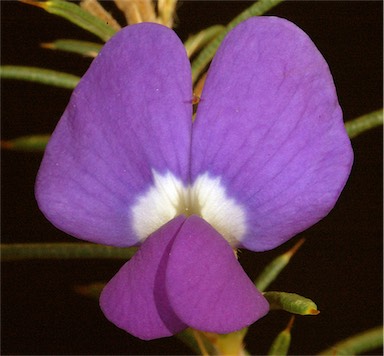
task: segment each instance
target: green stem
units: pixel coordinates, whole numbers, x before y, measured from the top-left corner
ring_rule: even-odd
[[[322,351],[317,355],[330,355],[334,356],[339,355],[353,355],[360,354],[377,349],[381,348],[383,344],[383,327],[379,326],[355,335],[344,340],[327,349]]]
[[[238,24],[253,16],[259,16],[265,13],[283,1],[284,0],[260,0],[254,4],[247,9],[230,22],[222,32],[203,50],[200,53],[197,57],[192,63],[192,75],[193,83],[195,83],[199,77],[202,72],[206,67],[212,59],[222,41],[228,32]]]
[[[352,120],[345,123],[346,130],[350,138],[353,138],[370,129],[383,125],[383,108],[378,110],[364,115]]]
[[[131,258],[138,248],[133,247],[129,248],[118,248],[90,243],[21,243],[19,244],[1,244],[0,247],[2,261],[10,261],[34,259],[80,259],[84,258],[93,259],[122,259],[127,260]]]
[[[42,68],[22,66],[5,65],[0,67],[0,77],[5,79],[9,79],[24,80],[64,88],[69,89],[73,89],[79,83],[80,77],[70,74]]]

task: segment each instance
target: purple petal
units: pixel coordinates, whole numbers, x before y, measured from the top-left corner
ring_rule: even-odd
[[[106,317],[116,325],[133,335],[142,339],[151,339],[169,336],[187,327],[175,314],[170,306],[165,289],[165,276],[169,252],[172,244],[182,225],[185,220],[185,216],[179,216],[168,223],[145,240],[139,250],[130,261],[126,263],[105,287],[102,292],[100,299],[100,305]]]
[[[146,239],[139,250],[129,262],[125,264],[105,287],[100,298],[100,305],[106,317],[117,326],[142,339],[153,339],[172,335],[190,326],[200,330],[221,333],[227,333],[238,330],[249,325],[266,314],[269,308],[268,303],[247,276],[238,262],[232,249],[223,237],[206,222],[198,216],[185,217],[179,216],[168,223]]]
[[[219,176],[228,195],[244,208],[246,216],[246,226],[244,235],[239,237],[240,245],[252,250],[268,250],[279,245],[323,218],[334,206],[349,175],[353,158],[350,142],[345,131],[332,77],[326,62],[308,36],[289,21],[273,17],[257,17],[245,21],[230,32],[217,53],[210,68],[194,124],[192,143],[192,181],[205,172],[214,178]]]
[[[205,221],[196,215],[188,218],[181,228],[173,244],[170,252],[166,274],[166,286],[169,300],[177,316],[186,324],[199,330],[218,333],[229,333],[250,325],[269,311],[269,304],[247,276],[237,260],[231,247],[223,237]]]
[[[75,90],[47,148],[38,176],[36,186],[36,196],[41,210],[54,225],[70,234],[83,239],[111,245],[128,246],[136,243],[139,237],[132,227],[132,206],[153,182],[153,171],[163,175],[167,170],[183,182],[187,181],[188,174],[191,121],[191,100],[192,96],[190,66],[184,47],[174,32],[161,25],[145,23],[127,27],[116,34],[104,47]]]

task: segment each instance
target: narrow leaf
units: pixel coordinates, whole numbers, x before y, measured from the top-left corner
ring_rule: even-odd
[[[268,355],[273,356],[284,356],[288,354],[289,346],[290,348],[291,338],[291,329],[293,325],[294,320],[294,316],[292,316],[286,328],[281,332],[280,332],[274,340],[269,350]]]
[[[255,285],[261,292],[265,291],[268,286],[274,281],[281,272],[288,264],[293,255],[294,255],[304,242],[304,239],[300,239],[291,249],[282,255],[279,256],[267,265],[255,281]]]
[[[383,125],[383,108],[378,110],[370,113],[359,117],[350,121],[347,121],[345,124],[346,129],[350,138],[353,138],[373,128]]]
[[[98,53],[102,47],[102,45],[97,43],[92,42],[75,40],[65,39],[61,39],[55,41],[51,43],[45,43],[41,44],[42,47],[54,50],[58,50],[63,51],[79,54],[85,56],[92,57],[96,57]]]
[[[33,135],[29,136],[25,136],[9,140],[1,140],[1,148],[4,149],[23,151],[36,151],[43,152],[49,140],[50,135]]]
[[[76,4],[67,1],[59,0],[38,1],[34,0],[19,0],[22,2],[39,7],[50,13],[64,18],[78,26],[94,34],[104,41],[106,41],[116,33],[114,29],[97,17],[91,14]]]
[[[265,292],[264,296],[270,304],[270,309],[273,310],[280,309],[294,314],[305,315],[316,315],[320,313],[315,303],[311,300],[294,293],[278,292]]]
[[[119,24],[107,10],[100,4],[98,0],[81,0],[80,5],[81,7],[96,17],[97,17],[114,29],[114,30],[118,31],[122,28]]]
[[[122,259],[127,260],[131,258],[138,248],[133,247],[129,248],[119,248],[89,243],[22,243],[20,244],[1,244],[0,247],[2,261],[30,260],[33,259],[84,259]]]
[[[157,20],[162,24],[170,28],[172,28],[174,24],[175,13],[177,5],[177,0],[158,0],[157,2],[158,18]]]
[[[129,25],[145,22],[157,22],[155,11],[153,4],[151,0],[129,0],[131,1],[123,0],[114,0],[117,7],[124,13],[126,20]]]
[[[94,283],[83,285],[78,285],[74,286],[74,290],[79,294],[92,299],[99,299],[100,294],[106,283],[104,282],[94,282]]]
[[[193,350],[196,355],[202,354],[201,353],[200,348],[198,343],[195,337],[193,329],[189,328],[188,328],[183,331],[175,335],[175,336],[192,350]]]
[[[225,27],[220,25],[215,25],[201,31],[194,35],[189,37],[185,43],[184,44],[185,47],[189,58],[192,56],[203,47],[217,36],[224,30],[225,30]]]
[[[271,9],[276,6],[284,0],[259,0],[237,16],[228,24],[227,29],[231,30],[233,28],[240,23],[246,20],[251,17],[256,16],[260,16],[264,14]]]
[[[25,80],[58,87],[69,89],[73,89],[79,83],[80,77],[70,74],[47,69],[39,68],[35,67],[19,66],[5,65],[0,67],[0,77],[6,79]]]
[[[368,330],[350,337],[319,353],[318,355],[330,355],[334,356],[341,355],[350,355],[363,354],[367,352],[382,348],[383,344],[383,327],[379,326]]]
[[[207,66],[212,59],[217,50],[225,36],[228,32],[238,24],[253,16],[258,16],[262,15],[283,1],[284,0],[259,0],[243,12],[230,22],[222,32],[207,46],[200,53],[197,57],[192,63],[192,73],[193,83],[195,83],[203,71]]]

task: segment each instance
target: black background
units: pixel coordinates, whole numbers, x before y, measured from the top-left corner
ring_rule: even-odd
[[[306,238],[306,243],[288,267],[272,285],[271,289],[298,293],[314,300],[322,313],[315,317],[296,317],[290,354],[313,354],[341,339],[382,323],[382,130],[378,128],[353,139],[355,162],[350,179],[336,207],[327,218],[299,236]],[[175,338],[143,342],[127,334],[108,322],[103,316],[96,301],[77,295],[73,290],[74,285],[108,280],[124,262],[100,260],[86,261],[31,261],[2,263],[2,354],[185,354],[191,352]],[[382,107],[382,1],[333,1],[287,1],[268,13],[290,19],[309,34],[329,63],[336,85],[346,121]],[[70,54],[55,52],[40,48],[39,44],[61,38],[73,38],[97,41],[95,37],[64,20],[34,7],[12,1],[1,1],[2,48],[1,53],[2,64],[15,64],[45,67],[82,75],[90,63],[89,59]],[[34,181],[42,154],[2,151],[2,242],[72,242],[76,240],[53,228],[37,209],[33,194]],[[63,112],[71,91],[31,83],[6,80],[2,84],[2,138],[8,139],[28,134],[50,133]],[[179,5],[177,33],[183,39],[207,26],[219,23],[224,24],[252,3],[243,1],[229,2],[219,1],[211,2],[185,1]],[[284,328],[290,316],[283,312],[273,312],[252,326],[246,340],[249,351],[253,354],[265,354],[274,336]],[[249,276],[255,277],[266,263],[290,247],[296,241],[297,237],[276,250],[262,253],[242,252],[241,261]],[[110,1],[107,6],[117,13]]]

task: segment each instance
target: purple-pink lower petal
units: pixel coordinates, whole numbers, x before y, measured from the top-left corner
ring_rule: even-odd
[[[236,258],[234,252],[226,240],[204,220],[197,216],[190,216],[181,228],[173,244],[170,252],[166,274],[166,285],[168,297],[172,307],[179,318],[186,324],[196,329],[209,332],[222,333],[229,333],[248,326],[265,315],[269,309],[269,304],[247,276]]]
[[[179,216],[165,225],[144,241],[136,255],[124,265],[105,287],[100,298],[100,305],[106,317],[116,325],[131,334],[142,339],[152,339],[169,336],[182,330],[189,326],[204,331],[219,333],[229,333],[248,326],[268,312],[269,308],[268,303],[244,272],[227,241],[205,221],[197,216],[185,217]]]
[[[168,258],[172,244],[186,217],[179,216],[165,225],[149,237],[142,245],[139,250],[130,261],[126,263],[104,288],[100,298],[100,306],[106,317],[113,323],[136,337],[147,340],[173,335],[187,327],[175,314],[169,303],[165,288],[165,278]]]

